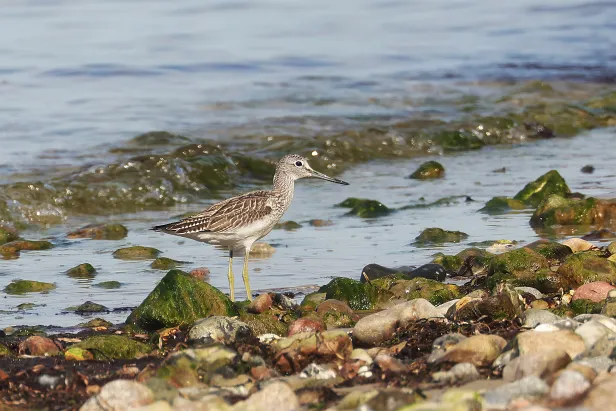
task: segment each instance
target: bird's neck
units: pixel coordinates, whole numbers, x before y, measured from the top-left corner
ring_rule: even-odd
[[[294,191],[294,179],[290,176],[288,174],[276,172],[274,176],[273,183],[273,192],[282,197],[288,197],[289,201],[292,199]]]

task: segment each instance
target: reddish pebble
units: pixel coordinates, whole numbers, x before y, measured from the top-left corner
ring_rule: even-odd
[[[267,367],[262,365],[260,366],[252,367],[250,371],[251,376],[256,380],[259,381],[273,377],[274,375],[273,371]]]
[[[205,280],[209,275],[210,274],[210,270],[208,268],[204,267],[194,268],[190,273],[190,275],[196,278],[201,280]]]
[[[0,381],[3,381],[8,379],[9,378],[8,374],[1,369],[0,370]]]
[[[269,310],[272,306],[273,301],[271,295],[266,293],[267,294],[260,294],[249,304],[247,308],[248,312],[258,314]]]
[[[342,301],[334,299],[328,299],[319,304],[316,309],[317,313],[324,316],[327,312],[336,311],[347,314],[352,316],[354,313],[352,309],[348,305]]]
[[[573,296],[573,301],[577,300],[582,299],[590,300],[594,302],[602,302],[607,298],[609,291],[616,288],[612,285],[606,282],[602,281],[598,281],[585,284],[576,289]]]
[[[298,333],[307,332],[313,332],[324,331],[326,327],[323,321],[319,319],[306,317],[295,320],[289,327],[288,337]]]
[[[57,355],[60,351],[59,347],[57,346],[55,342],[48,338],[39,336],[31,336],[24,341],[19,344],[18,351],[20,355],[45,356]]]

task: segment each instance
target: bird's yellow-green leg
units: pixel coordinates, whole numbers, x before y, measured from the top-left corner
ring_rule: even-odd
[[[252,296],[249,282],[248,269],[249,251],[250,250],[246,249],[244,259],[243,274],[243,278],[246,291],[248,300],[252,302]]]
[[[234,294],[234,276],[232,270],[233,250],[230,250],[229,255],[228,277],[228,278],[230,290],[230,297],[231,301],[235,301]]]

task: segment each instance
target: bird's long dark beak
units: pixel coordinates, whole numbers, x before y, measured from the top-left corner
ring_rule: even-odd
[[[337,184],[348,185],[350,184],[346,182],[336,178],[330,177],[324,174],[314,170],[311,170],[312,176],[313,177],[321,179],[332,182]]]

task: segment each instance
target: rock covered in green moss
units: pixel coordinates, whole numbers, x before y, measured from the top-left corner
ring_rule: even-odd
[[[326,299],[336,299],[345,302],[348,306],[354,310],[366,310],[375,308],[389,300],[392,296],[390,292],[381,288],[375,286],[369,283],[364,283],[346,278],[339,277],[334,279],[324,286],[319,289],[320,293],[326,293]]]
[[[428,161],[421,164],[416,171],[411,174],[408,178],[415,179],[424,180],[431,179],[435,179],[444,177],[445,172],[445,168],[439,162],[435,161]]]
[[[551,241],[542,239],[526,245],[526,248],[533,250],[542,255],[549,260],[553,260],[562,261],[568,256],[572,254],[571,248],[566,245]]]
[[[494,197],[486,203],[484,207],[478,211],[488,214],[499,214],[508,212],[514,210],[523,210],[529,207],[522,201],[507,197],[500,196],[498,197]]]
[[[95,318],[87,322],[78,324],[78,326],[82,327],[91,328],[104,327],[108,328],[114,325],[112,323],[101,318]]]
[[[565,285],[571,288],[576,288],[584,284],[597,281],[604,281],[610,283],[616,283],[616,264],[603,256],[599,252],[591,251],[581,252],[569,255],[558,269],[558,273]]]
[[[7,256],[18,256],[21,251],[34,251],[45,250],[53,248],[53,246],[50,242],[46,241],[17,240],[9,242],[0,246],[0,255]]]
[[[557,225],[565,226],[568,225],[593,225],[602,226],[611,222],[616,216],[616,200],[599,200],[591,197],[582,199],[576,198],[566,198],[556,195],[552,195],[540,204],[535,211],[530,221],[531,226],[536,227],[547,227]]]
[[[211,315],[233,316],[238,315],[237,309],[227,296],[214,287],[180,270],[170,270],[150,294],[131,314],[127,319],[127,324],[132,324],[146,330],[154,330],[176,326],[192,324],[198,319]]]
[[[347,313],[336,311],[328,311],[323,316],[323,320],[328,330],[338,328],[348,328],[353,327],[356,323],[352,317]]]
[[[326,293],[318,291],[309,294],[305,296],[300,305],[302,309],[307,310],[315,310],[320,303],[326,300]]]
[[[7,227],[4,226],[0,226],[0,245],[17,240],[19,237],[16,231]]]
[[[451,320],[456,321],[468,321],[475,320],[484,316],[497,320],[506,319],[514,319],[520,316],[523,311],[523,304],[520,300],[519,294],[511,284],[501,283],[495,289],[492,294],[488,294],[485,290],[477,290],[472,292],[458,301],[448,310],[446,317]]]
[[[434,245],[442,244],[450,242],[456,243],[468,238],[468,234],[458,231],[450,231],[439,228],[425,228],[420,235],[415,238],[413,245],[420,247]]]
[[[88,225],[67,234],[67,238],[71,239],[86,238],[97,240],[119,240],[125,238],[128,233],[128,229],[124,226],[120,224],[112,224],[94,224]]]
[[[432,263],[439,264],[445,268],[446,270],[455,271],[457,272],[461,266],[463,262],[461,258],[456,255],[446,255],[442,253],[437,253],[433,255]]]
[[[0,358],[8,356],[13,356],[13,354],[11,350],[9,348],[2,344],[0,344]]]
[[[96,269],[92,265],[88,263],[83,263],[66,271],[67,275],[74,278],[94,278],[96,273]]]
[[[393,210],[376,200],[353,198],[348,198],[335,206],[339,207],[352,209],[346,214],[357,216],[363,218],[374,218],[390,214]]]
[[[473,133],[465,130],[444,130],[439,132],[438,132],[431,136],[433,140],[447,151],[462,151],[478,149],[482,148],[486,144]]]
[[[284,221],[286,222],[277,223],[274,227],[274,229],[281,229],[285,230],[290,231],[298,229],[302,227],[302,225],[294,221]]]
[[[184,264],[183,262],[164,257],[159,257],[150,264],[151,268],[161,270],[169,270],[175,268]]]
[[[389,289],[389,290],[395,297],[408,300],[422,298],[427,300],[434,305],[438,305],[461,297],[458,286],[451,284],[444,284],[440,282],[423,278],[415,278],[410,280],[399,280],[394,282]]]
[[[528,184],[519,192],[514,196],[514,200],[519,200],[526,204],[533,206],[537,206],[551,195],[557,195],[564,197],[571,193],[571,192],[563,177],[555,170],[551,170],[534,181]]]
[[[94,287],[106,289],[116,289],[121,287],[121,283],[117,281],[105,281],[93,285]]]
[[[149,354],[152,349],[149,345],[133,340],[125,336],[117,335],[102,335],[100,336],[93,336],[69,347],[69,349],[79,349],[86,350],[93,354],[95,360],[124,359],[134,359],[137,357]]]
[[[46,292],[55,289],[57,285],[50,283],[42,282],[30,280],[14,280],[3,289],[8,294],[22,294],[32,292]]]
[[[533,250],[524,247],[495,256],[490,262],[488,284],[492,289],[500,282],[505,281],[510,282],[517,286],[527,286],[535,288],[545,293],[554,292],[558,290],[562,286],[562,282],[557,274],[550,270],[550,266],[548,261],[544,256]]]
[[[257,336],[265,334],[273,334],[281,336],[286,336],[288,332],[288,325],[284,322],[280,321],[277,317],[269,313],[254,314],[243,312],[241,312],[239,318],[242,322],[246,323],[253,333],[253,334]]]
[[[150,247],[138,246],[130,246],[132,247],[121,248],[113,252],[113,257],[118,259],[133,260],[138,260],[155,259],[160,255],[161,251],[155,248]]]
[[[75,307],[74,311],[79,314],[88,314],[101,312],[105,312],[109,311],[109,309],[103,305],[90,301],[86,301],[86,302],[76,307]],[[68,310],[71,311],[73,310]]]

